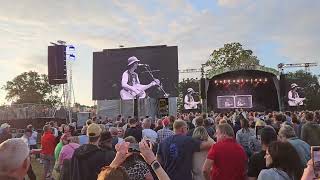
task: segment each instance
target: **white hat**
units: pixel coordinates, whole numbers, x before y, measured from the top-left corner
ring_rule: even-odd
[[[188,93],[193,92],[195,91],[191,88],[188,88],[187,91]]]
[[[4,128],[2,129],[6,128],[10,128],[10,125],[7,123],[3,123],[2,125],[1,123],[1,128]]]
[[[134,56],[130,57],[128,59],[128,65],[126,66],[128,66],[134,63],[134,62],[138,62],[141,61]]]
[[[292,89],[296,87],[297,87],[299,86],[295,83],[292,83],[291,86]]]
[[[23,163],[29,155],[29,149],[27,144],[20,138],[13,138],[7,140],[0,144],[0,174],[2,173],[6,173],[10,172],[19,168],[23,165]]]

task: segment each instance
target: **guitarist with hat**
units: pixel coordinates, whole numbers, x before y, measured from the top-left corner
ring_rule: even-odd
[[[198,108],[198,104],[201,102],[195,102],[193,95],[193,94],[197,93],[191,88],[188,88],[187,91],[187,93],[184,98],[184,108],[187,110],[193,109],[197,109]]]
[[[296,83],[292,83],[291,85],[291,89],[288,93],[288,104],[290,108],[295,107],[303,105],[305,98],[300,98],[299,93],[297,91],[299,87]]]
[[[137,63],[141,61],[134,56],[128,58],[128,62],[127,69],[123,74],[121,83],[122,87],[122,91],[121,89],[120,94],[122,100],[126,100],[138,98],[144,98],[147,96],[145,90],[146,90],[152,87],[160,84],[160,81],[157,79],[146,85],[144,85],[140,84],[140,81],[138,75],[135,71],[139,65],[140,64]]]

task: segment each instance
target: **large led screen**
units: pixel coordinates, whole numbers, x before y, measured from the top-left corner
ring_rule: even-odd
[[[125,100],[137,98],[148,98],[177,97],[178,75],[178,53],[177,46],[150,46],[146,47],[125,48],[115,49],[107,49],[100,52],[93,52],[93,100],[117,99],[121,99]]]

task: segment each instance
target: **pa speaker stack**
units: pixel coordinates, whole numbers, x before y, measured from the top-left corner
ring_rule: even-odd
[[[54,85],[67,83],[67,75],[66,56],[66,46],[64,45],[56,45],[52,46],[48,46],[48,74],[49,84]]]

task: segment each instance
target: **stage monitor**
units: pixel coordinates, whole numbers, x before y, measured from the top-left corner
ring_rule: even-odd
[[[217,103],[218,109],[223,109],[240,108],[252,108],[252,95],[238,95],[234,96],[217,96]]]
[[[178,81],[178,53],[177,46],[152,46],[148,47],[123,48],[117,49],[107,49],[101,52],[93,52],[93,100],[118,99],[126,100],[138,98],[158,98],[177,97]]]

